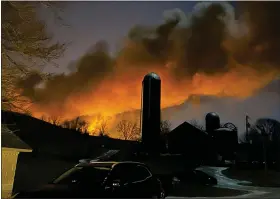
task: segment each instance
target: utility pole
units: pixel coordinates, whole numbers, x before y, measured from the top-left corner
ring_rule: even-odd
[[[266,149],[266,135],[263,134],[262,137],[263,135],[263,152],[264,166],[265,174],[267,171],[267,164]]]
[[[263,152],[264,166],[264,170],[266,174],[267,171],[267,149],[266,151],[267,147],[267,137],[268,135],[266,133],[264,128],[259,129],[261,130],[261,133],[263,141]]]
[[[252,162],[253,151],[252,149],[253,145],[252,145],[253,143],[250,137],[249,132],[249,128],[251,128],[251,126],[249,122],[250,117],[247,115],[246,114],[245,120],[245,124],[246,132],[245,137],[246,135],[246,141],[248,141],[250,145],[248,146],[249,148],[248,157],[247,155],[247,160],[251,166]]]
[[[250,126],[249,121],[249,117],[250,116],[246,115],[245,120],[245,125],[246,139],[248,138],[249,134],[249,130]],[[251,140],[249,140],[249,141],[251,145]]]
[[[267,152],[266,152],[267,147],[266,143],[267,145],[267,136],[266,129],[262,126],[257,126],[258,134],[259,132],[262,137],[263,153],[264,168],[265,174],[267,171]]]
[[[245,120],[245,128],[246,136],[248,136],[248,115],[246,115]]]

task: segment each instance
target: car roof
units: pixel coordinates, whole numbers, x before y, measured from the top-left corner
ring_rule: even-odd
[[[112,168],[116,165],[123,164],[135,164],[145,166],[147,166],[143,163],[131,161],[116,162],[112,161],[114,162],[101,162],[95,161],[91,161],[89,162],[85,162],[77,164],[75,167],[86,167],[90,166],[95,167],[103,167]]]

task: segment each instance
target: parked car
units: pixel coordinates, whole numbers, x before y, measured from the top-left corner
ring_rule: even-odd
[[[199,170],[192,170],[182,173],[176,175],[176,176],[180,181],[191,184],[209,185],[216,185],[217,183],[217,179]]]
[[[145,164],[137,162],[84,162],[79,164],[67,171],[47,185],[36,190],[18,193],[12,198],[164,198],[165,194],[161,184],[160,180],[153,175],[150,170]]]

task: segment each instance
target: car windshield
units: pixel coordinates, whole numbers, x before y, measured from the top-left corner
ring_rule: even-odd
[[[60,176],[55,180],[54,179],[53,184],[71,184],[75,183],[84,184],[90,184],[94,183],[95,184],[102,183],[108,174],[110,170],[109,168],[103,167],[75,167],[67,171]]]

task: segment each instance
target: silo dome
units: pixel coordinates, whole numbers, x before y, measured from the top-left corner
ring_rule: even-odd
[[[158,76],[156,73],[152,72],[150,74],[149,72],[146,76],[145,74],[144,81],[146,80],[153,79],[160,80],[159,74]]]
[[[206,119],[209,118],[219,118],[219,115],[215,112],[210,112],[206,115]]]
[[[210,132],[216,129],[220,128],[220,118],[218,114],[214,112],[211,112],[207,114],[205,118],[206,122],[206,131],[209,132]]]

